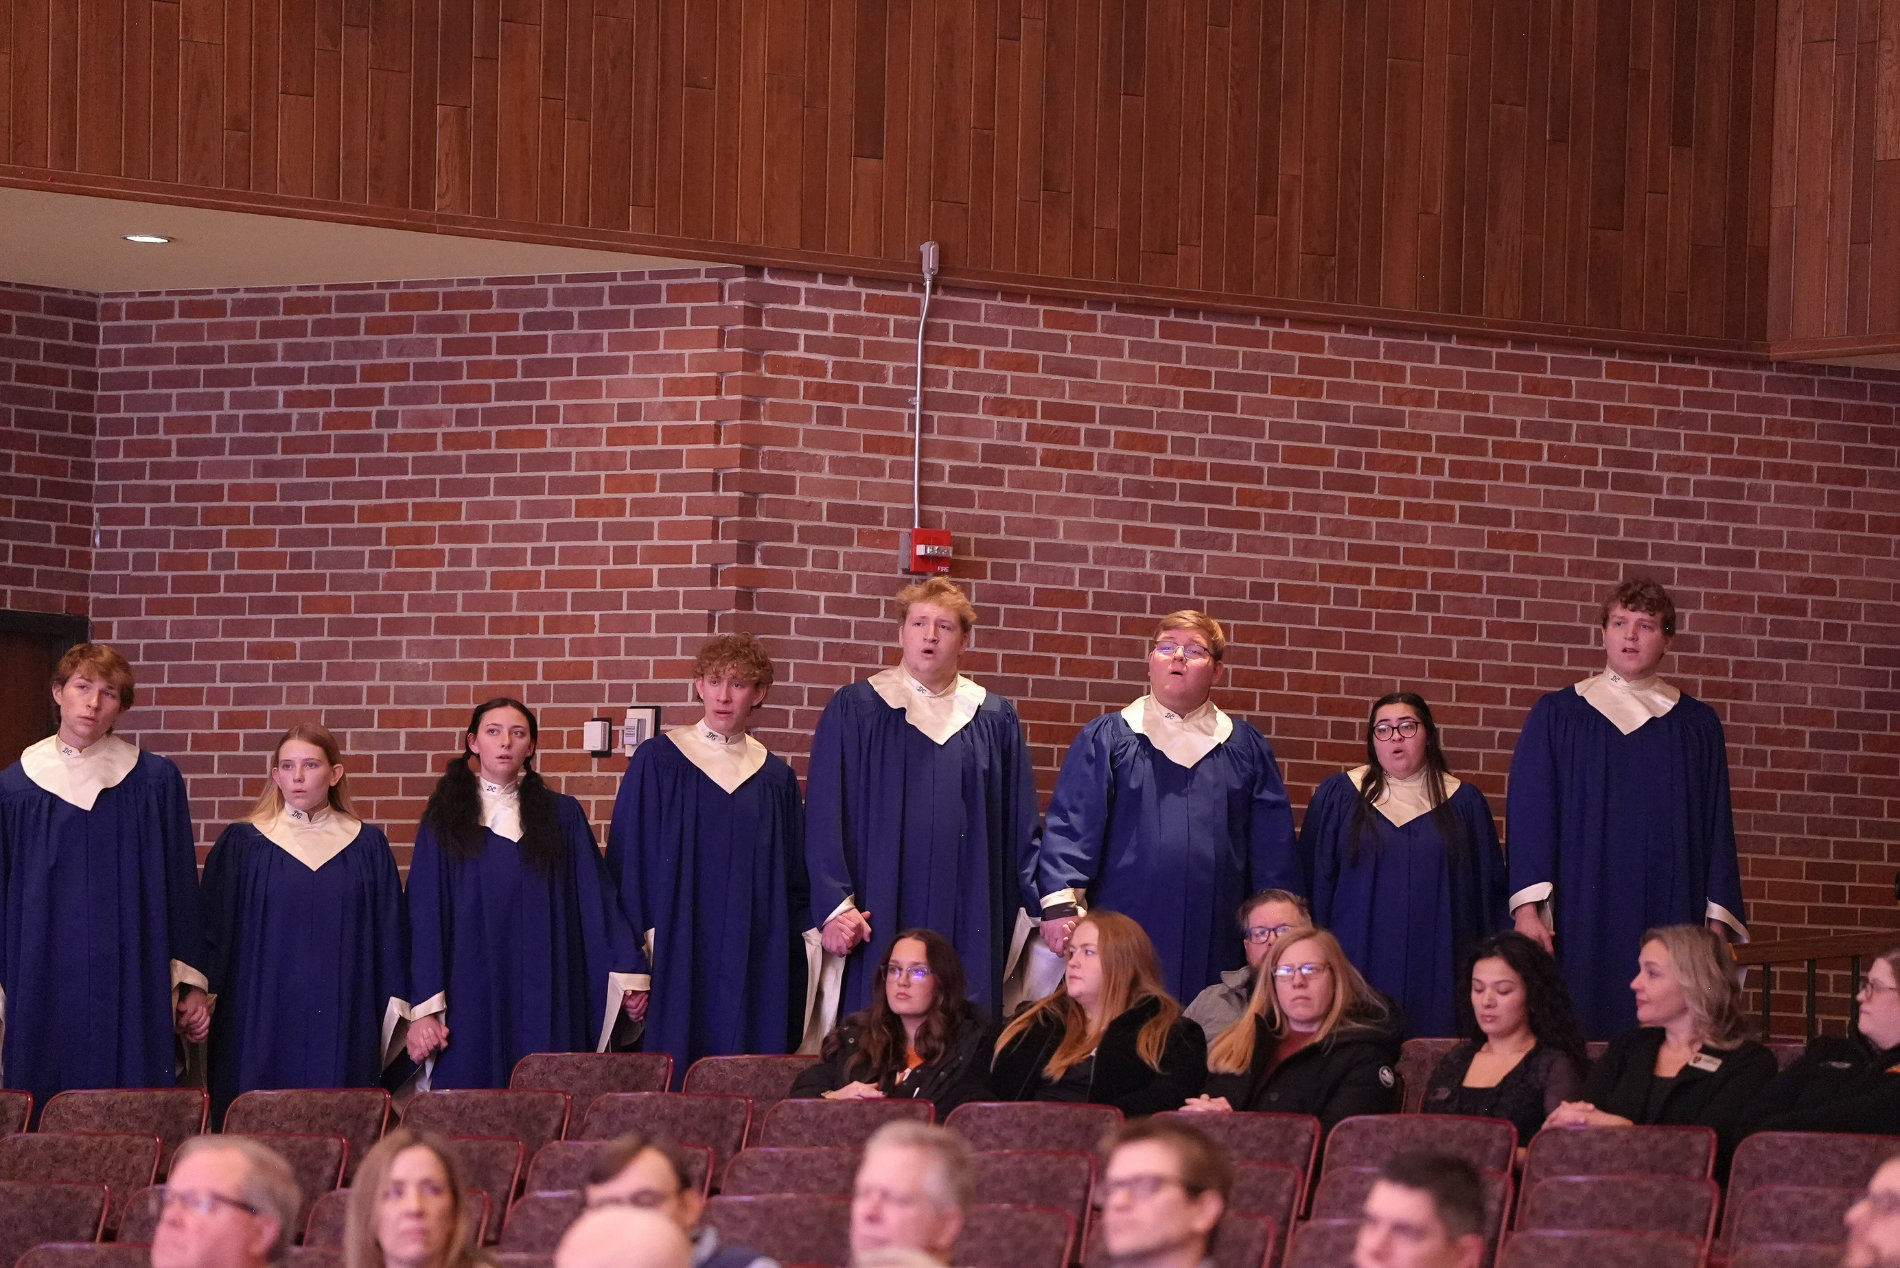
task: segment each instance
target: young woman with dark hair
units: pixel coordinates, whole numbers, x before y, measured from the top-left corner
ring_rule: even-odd
[[[820,1061],[797,1077],[790,1095],[834,1099],[904,1098],[931,1101],[940,1120],[960,1103],[991,1099],[987,1067],[990,1030],[980,1011],[968,1001],[961,958],[949,941],[934,931],[914,928],[899,932],[878,971],[883,985],[867,1007],[847,1017],[824,1041]]]
[[[991,1080],[998,1099],[1084,1102],[1115,1105],[1130,1116],[1176,1109],[1200,1091],[1206,1076],[1206,1040],[1199,1026],[1183,1017],[1179,1003],[1167,992],[1153,945],[1139,924],[1123,914],[1097,910],[1086,915],[1069,935],[1064,980],[1052,995],[1021,1010],[997,1038]]]
[[[1414,692],[1393,692],[1374,702],[1366,724],[1366,764],[1328,778],[1315,793],[1303,821],[1300,844],[1312,880],[1311,903],[1315,925],[1331,931],[1369,983],[1399,1004],[1412,1033],[1425,1036],[1453,1034],[1457,951],[1486,934],[1510,926],[1505,904],[1505,867],[1491,809],[1477,787],[1451,776],[1429,706]]]
[[[1520,1144],[1527,1144],[1557,1105],[1576,1098],[1588,1065],[1583,1038],[1563,976],[1554,959],[1533,938],[1508,930],[1480,941],[1467,953],[1462,979],[1468,986],[1458,1000],[1459,1032],[1465,1041],[1442,1058],[1428,1080],[1422,1105],[1423,1112],[1505,1118],[1516,1124]]]
[[[407,898],[412,928],[411,992],[415,999],[407,1045],[412,1060],[435,1058],[431,1087],[505,1087],[515,1061],[531,1052],[604,1050],[618,1016],[643,1017],[649,987],[645,961],[579,802],[551,790],[531,766],[539,726],[527,705],[498,697],[476,707],[457,756],[450,760],[428,804],[412,856]]]

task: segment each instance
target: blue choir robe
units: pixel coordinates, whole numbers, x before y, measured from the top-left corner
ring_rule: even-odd
[[[179,985],[206,986],[206,958],[193,835],[184,782],[173,762],[109,735],[81,753],[52,736],[31,746],[0,777],[0,1007],[4,1009],[4,1084],[33,1093],[37,1112],[52,1095],[68,1088],[158,1087],[175,1083],[174,1004]]]
[[[606,860],[635,931],[648,934],[653,972],[643,1047],[672,1054],[677,1079],[701,1056],[790,1052],[799,1042],[806,1000],[806,956],[802,933],[810,924],[803,843],[803,811],[796,777],[790,766],[749,735],[729,741],[696,722],[640,744],[618,789]]]
[[[584,812],[572,797],[553,794],[568,857],[545,875],[524,860],[518,842],[521,828],[512,790],[483,785],[484,839],[480,854],[470,859],[450,858],[425,822],[417,832],[407,889],[412,948],[410,981],[412,1021],[441,1013],[451,1033],[425,1075],[432,1088],[505,1088],[516,1061],[533,1052],[604,1051],[620,1013],[623,990],[647,988],[646,964]]]
[[[1642,933],[1649,927],[1719,920],[1746,938],[1724,734],[1711,707],[1666,685],[1649,695],[1649,715],[1627,733],[1585,695],[1621,682],[1607,674],[1546,695],[1534,705],[1518,739],[1512,762],[1507,810],[1510,905],[1546,903],[1559,957],[1587,1036],[1604,1040],[1637,1024],[1630,989]]]
[[[1086,724],[1065,757],[1048,812],[1040,853],[1041,907],[1065,911],[1067,903],[1122,912],[1139,922],[1154,943],[1170,993],[1187,1000],[1245,960],[1233,916],[1244,898],[1265,887],[1306,894],[1307,880],[1296,849],[1288,798],[1273,751],[1258,730],[1205,702],[1186,723],[1207,722],[1200,746],[1187,753],[1157,725],[1158,715],[1180,723],[1146,695],[1127,708]]]
[[[1420,778],[1415,797],[1385,797],[1356,843],[1353,830],[1366,767],[1328,777],[1315,792],[1301,827],[1300,848],[1312,875],[1311,907],[1316,925],[1335,933],[1348,959],[1374,987],[1399,1002],[1414,1035],[1455,1036],[1459,960],[1473,942],[1510,924],[1505,909],[1505,865],[1489,803],[1474,784],[1451,780],[1446,806],[1463,832],[1462,848],[1451,848],[1429,808],[1429,795]]]
[[[1033,899],[1036,798],[1033,776],[1017,713],[1007,700],[962,677],[943,696],[931,697],[899,667],[839,689],[827,704],[814,734],[807,789],[806,848],[813,922],[819,926],[849,906],[868,913],[874,936],[845,960],[838,1010],[846,1014],[867,1004],[873,974],[899,931],[911,926],[934,929],[956,946],[965,969],[970,997],[994,1014],[1001,1008],[1003,982],[1020,913]]]
[[[390,844],[382,830],[326,808],[312,816],[287,808],[262,825],[245,820],[226,827],[207,858],[202,880],[209,946],[209,976],[216,999],[209,1053],[213,1121],[221,1122],[230,1100],[251,1089],[376,1087],[397,1025],[406,1016],[408,970],[400,880]]]

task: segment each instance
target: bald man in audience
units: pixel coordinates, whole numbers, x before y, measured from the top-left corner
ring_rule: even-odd
[[[301,1192],[287,1161],[265,1145],[247,1137],[206,1135],[185,1141],[174,1158],[167,1184],[150,1196],[161,1212],[150,1249],[153,1268],[260,1268],[283,1261],[301,1203]]]
[[[1845,1214],[1846,1245],[1841,1268],[1900,1268],[1900,1154],[1881,1164],[1871,1179],[1866,1192]]]
[[[691,1268],[691,1247],[685,1235],[672,1220],[657,1212],[623,1205],[594,1208],[584,1212],[563,1236],[553,1256],[554,1268]]]
[[[892,1248],[917,1250],[944,1264],[949,1264],[951,1252],[962,1229],[965,1208],[973,1201],[976,1171],[970,1149],[961,1137],[944,1128],[911,1121],[887,1123],[869,1139],[857,1174],[851,1212],[851,1248],[856,1264],[868,1253]]]

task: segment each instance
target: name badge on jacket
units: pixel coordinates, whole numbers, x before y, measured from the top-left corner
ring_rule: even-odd
[[[1707,1052],[1700,1052],[1686,1064],[1690,1067],[1708,1073],[1718,1072],[1723,1063],[1723,1059]]]

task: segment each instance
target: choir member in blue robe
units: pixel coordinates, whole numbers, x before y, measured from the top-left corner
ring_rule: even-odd
[[[1399,1003],[1414,1035],[1454,1036],[1460,958],[1468,946],[1510,924],[1505,907],[1505,866],[1489,804],[1476,786],[1451,776],[1429,706],[1415,693],[1399,692],[1380,697],[1371,710],[1366,745],[1368,764],[1329,777],[1316,791],[1302,824],[1300,848],[1312,877],[1312,909],[1317,926],[1330,930],[1371,985]]]
[[[56,734],[29,747],[0,777],[0,1018],[4,1019],[3,1084],[33,1093],[36,1113],[53,1094],[69,1088],[155,1087],[175,1083],[174,1032],[198,1043],[209,1031],[205,948],[192,828],[183,779],[174,763],[113,735],[114,722],[135,699],[134,673],[121,654],[103,645],[81,644],[64,655],[51,681],[61,720]]]
[[[435,1088],[505,1087],[516,1060],[533,1052],[605,1051],[618,1017],[643,1018],[647,1004],[646,964],[580,803],[550,789],[531,765],[539,724],[524,703],[499,697],[476,707],[464,738],[463,752],[451,760],[429,801],[414,849],[407,891],[412,938],[409,1056],[419,1062],[434,1056],[424,1078]]]
[[[1199,611],[1182,610],[1161,619],[1148,660],[1150,691],[1124,709],[1089,722],[1064,759],[1048,813],[1040,854],[1042,933],[1050,949],[1062,955],[1080,913],[1101,905],[1134,917],[1152,939],[1175,997],[1190,999],[1244,959],[1226,921],[1246,896],[1267,888],[1307,894],[1307,879],[1296,850],[1289,804],[1276,759],[1265,738],[1248,723],[1230,718],[1208,698],[1224,669],[1225,636],[1217,620]]]
[[[1518,930],[1553,948],[1563,966],[1582,1023],[1591,1038],[1607,1038],[1635,1024],[1625,965],[1645,929],[1706,920],[1714,930],[1747,940],[1723,729],[1713,709],[1656,675],[1676,629],[1676,609],[1666,589],[1649,578],[1632,578],[1603,603],[1602,634],[1607,670],[1538,700],[1515,745],[1507,806],[1510,905]]]
[[[207,858],[203,880],[211,988],[217,997],[209,1056],[213,1120],[220,1123],[231,1099],[252,1089],[376,1086],[407,1008],[407,948],[402,931],[402,891],[394,855],[383,831],[352,814],[340,749],[331,731],[317,723],[299,723],[285,732],[272,752],[269,781],[249,817],[226,827]]]
[[[635,931],[651,937],[652,983],[643,1047],[672,1054],[677,1078],[702,1055],[790,1052],[798,1043],[804,1023],[806,971],[803,931],[811,926],[803,846],[803,814],[797,779],[790,766],[747,732],[774,679],[773,664],[763,645],[749,633],[715,636],[698,652],[693,683],[704,708],[702,719],[645,742],[635,750],[616,800],[606,858]]]
[[[952,942],[966,968],[970,997],[993,1014],[998,1011],[1019,918],[1033,895],[1036,795],[1018,714],[1009,702],[957,672],[976,614],[967,597],[945,577],[933,577],[896,595],[902,664],[840,689],[828,702],[814,734],[808,781],[806,843],[812,916],[821,926],[828,978],[839,955],[845,958],[838,998],[824,1000],[813,1028],[826,1033],[837,1016],[866,1006],[877,971],[898,931],[908,927],[932,928]]]

